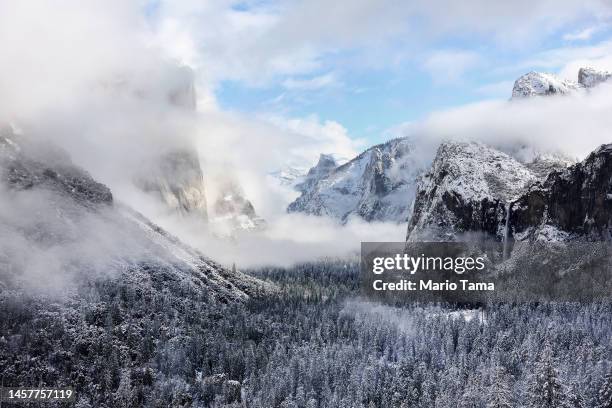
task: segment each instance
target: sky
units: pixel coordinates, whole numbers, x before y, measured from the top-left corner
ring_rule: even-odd
[[[35,140],[50,141],[66,150],[74,163],[111,188],[116,199],[136,209],[207,254],[223,261],[268,262],[283,254],[286,262],[314,254],[331,255],[338,249],[358,249],[360,241],[402,241],[405,237],[405,225],[390,223],[370,224],[354,219],[343,225],[334,219],[286,213],[287,205],[300,194],[269,176],[286,165],[306,171],[325,152],[348,160],[373,144],[400,135],[412,135],[424,165],[431,161],[441,140],[456,139],[480,141],[528,160],[535,153],[557,151],[581,159],[601,143],[610,142],[612,85],[604,84],[592,91],[562,98],[538,98],[508,102],[514,79],[531,70],[551,71],[575,80],[579,67],[587,65],[612,71],[612,3],[608,0],[516,0],[511,2],[484,0],[353,0],[331,2],[327,0],[62,0],[55,2],[0,0],[0,54],[7,63],[0,65],[0,123],[10,122]],[[196,147],[204,174],[208,206],[215,202],[217,175],[234,177],[269,228],[237,243],[225,243],[213,236],[208,240],[186,220],[167,219],[167,208],[154,208],[151,198],[135,187],[134,181],[159,161],[160,153]],[[178,108],[167,96],[190,85],[194,78],[198,110]]]
[[[361,0],[330,2],[320,0],[298,1],[261,0],[249,1],[218,0],[213,2],[191,1],[175,2],[162,0],[146,4],[145,12],[160,44],[177,59],[197,69],[200,80],[201,106],[266,118],[313,118],[321,122],[332,121],[343,127],[348,136],[369,146],[395,135],[399,125],[425,119],[430,113],[488,99],[507,99],[511,93],[513,80],[531,70],[553,72],[575,79],[577,73],[568,69],[568,64],[582,62],[608,67],[606,59],[612,48],[612,3],[605,1],[547,0],[503,2],[472,0],[457,2],[446,0],[425,1]]]

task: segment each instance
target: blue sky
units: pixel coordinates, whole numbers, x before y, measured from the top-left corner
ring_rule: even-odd
[[[584,39],[563,39],[570,33],[579,33],[587,29],[578,24],[560,30],[533,47],[504,49],[485,45],[478,41],[454,43],[446,41],[435,45],[443,50],[474,51],[479,57],[457,75],[447,72],[441,67],[430,67],[418,60],[407,60],[396,66],[391,65],[372,68],[353,67],[350,63],[344,64],[341,57],[335,56],[321,69],[306,75],[295,77],[293,85],[284,77],[261,86],[238,80],[226,80],[221,82],[216,91],[217,100],[222,108],[249,113],[275,113],[290,116],[302,116],[315,115],[322,120],[332,120],[341,123],[352,136],[365,138],[373,143],[387,137],[384,131],[400,123],[417,121],[432,112],[491,98],[509,98],[512,88],[512,82],[519,76],[531,70],[542,70],[556,72],[563,67],[553,63],[548,66],[529,60],[548,50],[588,47],[609,39],[611,28],[603,28]]]
[[[168,1],[157,1],[146,11],[162,41],[172,53],[199,73],[200,89],[205,89],[212,104],[219,109],[251,116],[270,116],[292,118],[314,117],[321,122],[334,121],[343,126],[351,137],[373,143],[389,138],[389,130],[403,123],[418,121],[429,113],[488,99],[510,97],[513,80],[531,70],[559,72],[565,76],[576,76],[568,68],[573,62],[606,60],[612,49],[610,45],[612,8],[606,0],[517,0],[513,2],[470,0],[459,2],[448,0],[412,0],[398,3],[392,0],[357,0],[330,3],[322,0],[269,0],[243,1],[219,0],[215,2],[183,2],[181,8]]]

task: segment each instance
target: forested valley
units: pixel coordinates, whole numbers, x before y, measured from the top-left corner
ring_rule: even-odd
[[[287,408],[356,407],[612,407],[612,307],[611,303],[487,305],[477,309],[459,308],[448,305],[418,304],[396,307],[374,303],[360,296],[359,266],[355,261],[330,260],[284,268],[263,268],[245,272],[278,285],[276,295],[251,299],[243,303],[213,304],[202,294],[159,287],[145,291],[130,279],[92,282],[77,295],[61,301],[0,289],[0,371],[4,385],[74,386],[77,407],[283,407]]]

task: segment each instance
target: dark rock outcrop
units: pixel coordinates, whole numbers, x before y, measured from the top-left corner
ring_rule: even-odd
[[[93,179],[88,173],[72,164],[68,155],[58,149],[51,146],[34,146],[32,141],[26,139],[22,136],[16,135],[10,127],[5,127],[0,132],[0,158],[1,178],[9,187],[21,190],[26,189],[40,188],[60,193],[70,197],[81,205],[109,204],[113,203],[113,196],[109,188]],[[47,160],[42,160],[42,156],[47,156]]]
[[[612,77],[612,73],[606,71],[602,71],[589,67],[584,67],[579,69],[578,78],[578,83],[587,88],[591,88],[598,85],[603,82],[607,81]]]
[[[505,221],[508,204],[537,179],[536,175],[525,165],[506,154],[480,143],[445,142],[439,148],[431,168],[423,175],[418,183],[413,213],[408,225],[407,239],[411,241],[431,240],[436,241],[455,241],[459,234],[474,233],[484,233],[502,240],[505,233]]]
[[[207,220],[208,215],[203,173],[201,169],[199,158],[195,149],[189,149],[185,148],[172,151],[161,156],[150,166],[150,170],[147,175],[140,178],[137,183],[143,191],[154,194],[171,210],[183,215],[197,215],[203,220]]]
[[[585,236],[596,239],[608,240],[612,237],[610,233],[612,225],[612,144],[603,145],[593,152],[583,161],[563,171],[556,171],[550,174],[545,182],[535,186],[513,203],[510,224],[512,232],[521,236],[526,234],[533,235],[545,228],[551,228],[563,233]]]
[[[601,146],[581,162],[566,168],[561,160],[558,166],[540,165],[536,169],[553,168],[546,178],[541,178],[541,171],[533,172],[533,163],[525,165],[502,153],[480,144],[445,143],[441,146],[430,171],[423,176],[417,191],[413,214],[409,222],[407,240],[412,241],[426,240],[447,241],[457,240],[460,234],[476,233],[491,237],[498,241],[527,240],[562,241],[580,237],[595,240],[612,240],[612,144]]]

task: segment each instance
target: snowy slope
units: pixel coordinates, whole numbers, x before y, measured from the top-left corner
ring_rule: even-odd
[[[586,88],[591,88],[598,85],[603,82],[607,81],[612,77],[612,73],[607,71],[602,71],[589,67],[580,68],[578,75],[578,82]]]
[[[169,234],[132,209],[115,202],[109,189],[91,178],[86,172],[72,164],[67,156],[57,149],[44,149],[6,130],[0,136],[0,186],[2,190],[0,212],[0,264],[9,267],[0,267],[0,280],[4,286],[20,288],[26,282],[46,283],[51,286],[57,282],[74,285],[102,278],[136,280],[141,284],[149,283],[172,289],[204,294],[212,301],[227,301],[245,299],[250,295],[265,292],[266,285],[241,273],[227,270]]]
[[[537,175],[527,166],[506,154],[480,143],[446,142],[439,147],[431,168],[420,178],[417,188],[413,214],[409,222],[407,239],[411,241],[428,240],[454,241],[458,234],[470,232],[484,232],[501,238],[503,236],[507,204],[516,198],[537,180]]]
[[[145,192],[150,193],[163,203],[171,211],[181,215],[195,215],[205,221],[208,217],[208,213],[204,178],[196,149],[183,148],[185,149],[177,149],[162,155],[148,167],[148,173],[139,177],[136,181],[137,186]]]
[[[281,186],[287,186],[294,189],[296,185],[302,182],[306,174],[306,169],[304,169],[293,167],[287,166],[279,170],[269,173],[267,176]]]
[[[552,172],[544,182],[535,185],[527,192],[513,202],[511,209],[510,229],[515,239],[564,240],[582,237],[597,240],[612,240],[612,145],[602,145],[581,162],[561,171]]]
[[[320,154],[317,164],[309,170],[305,176],[301,178],[300,182],[295,185],[296,191],[304,192],[314,187],[318,182],[320,180],[324,178],[338,166],[337,162],[332,155],[324,154]]]
[[[218,197],[215,202],[212,209],[211,226],[216,232],[223,234],[224,230],[227,234],[232,235],[236,232],[241,231],[250,231],[265,228],[266,223],[264,219],[258,216],[252,203],[246,198],[243,190],[236,180],[228,179],[219,181],[218,185],[219,192]]]
[[[523,164],[506,154],[479,143],[466,143],[448,142],[441,145],[430,170],[423,175],[418,183],[413,213],[408,225],[407,241],[455,241],[463,234],[483,234],[499,241],[520,240],[564,241],[584,237],[595,240],[612,240],[612,145],[602,145],[581,162],[569,166],[566,160],[553,156],[540,157],[531,163]]]
[[[372,147],[348,162],[332,170],[326,175],[304,188],[302,194],[288,208],[288,212],[300,212],[316,215],[325,215],[344,221],[354,215],[369,221],[384,221],[403,222],[407,220],[414,191],[416,177],[420,170],[419,161],[413,155],[413,145],[406,139],[400,138]]]
[[[512,93],[512,99],[518,99],[536,96],[561,95],[568,95],[586,89],[592,88],[608,80],[612,77],[612,73],[605,71],[597,70],[591,67],[583,67],[578,70],[577,82],[570,80],[560,78],[554,74],[538,72],[530,72],[520,77],[515,81]]]
[[[581,85],[573,81],[562,79],[552,74],[537,72],[529,72],[516,80],[512,91],[512,98],[515,99],[535,96],[556,95],[563,95],[572,93],[581,88]]]

